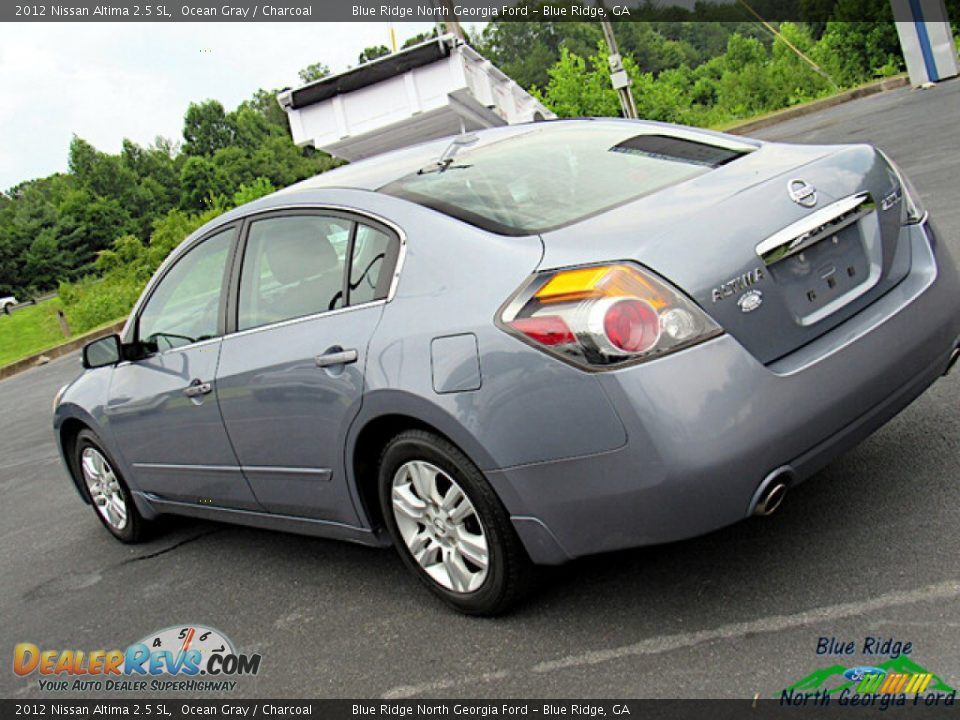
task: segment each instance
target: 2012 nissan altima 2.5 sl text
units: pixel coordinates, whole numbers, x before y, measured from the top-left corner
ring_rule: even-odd
[[[500,613],[522,594],[530,564],[558,564],[583,555],[689,538],[777,508],[787,491],[883,424],[951,368],[960,340],[960,286],[957,269],[910,185],[890,159],[870,145],[808,146],[767,143],[671,125],[621,120],[538,122],[434,141],[344,166],[231,211],[196,231],[169,257],[145,289],[122,334],[100,339],[84,348],[85,373],[57,394],[54,429],[67,468],[81,496],[116,539],[135,543],[159,514],[178,514],[398,548],[401,558],[426,585],[454,608],[473,614]]]

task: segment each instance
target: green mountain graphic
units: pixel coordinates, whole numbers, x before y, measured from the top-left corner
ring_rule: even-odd
[[[824,691],[830,695],[836,694],[847,688],[855,689],[857,683],[846,679],[843,674],[849,668],[838,664],[821,668],[786,688],[785,692],[807,692]],[[899,656],[880,663],[875,664],[867,662],[861,663],[891,672],[906,673],[926,673],[930,672],[906,656]],[[942,692],[947,693],[954,692],[954,688],[945,683],[938,675],[933,674],[933,679],[925,692]]]

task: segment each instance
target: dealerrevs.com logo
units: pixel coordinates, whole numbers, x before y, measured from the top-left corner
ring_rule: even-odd
[[[37,644],[26,642],[17,644],[14,649],[13,669],[15,674],[22,677],[37,675],[41,691],[218,691],[233,690],[237,684],[235,677],[258,674],[261,655],[237,653],[232,642],[220,631],[200,625],[170,626],[152,634],[122,650],[72,650],[41,649]]]

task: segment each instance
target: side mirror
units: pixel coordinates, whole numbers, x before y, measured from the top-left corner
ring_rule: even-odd
[[[113,334],[88,343],[82,350],[82,363],[84,368],[89,369],[118,364],[123,358],[122,344],[119,335]]]

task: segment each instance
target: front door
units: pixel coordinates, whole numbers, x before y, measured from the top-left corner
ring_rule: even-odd
[[[399,250],[399,240],[389,229],[341,214],[302,211],[265,217],[249,223],[239,283],[235,333],[225,336],[217,376],[223,419],[242,468],[258,500],[269,512],[352,524],[358,521],[343,474],[345,433],[360,407],[367,346],[380,318]]]
[[[108,425],[127,461],[132,465],[136,487],[166,500],[232,508],[260,509],[242,473],[226,433],[219,410],[215,373],[222,346],[222,292],[228,273],[228,264],[237,228],[232,227],[207,237],[184,254],[158,281],[137,317],[137,340],[156,345],[156,352],[141,360],[121,363],[113,372],[106,410]]]

